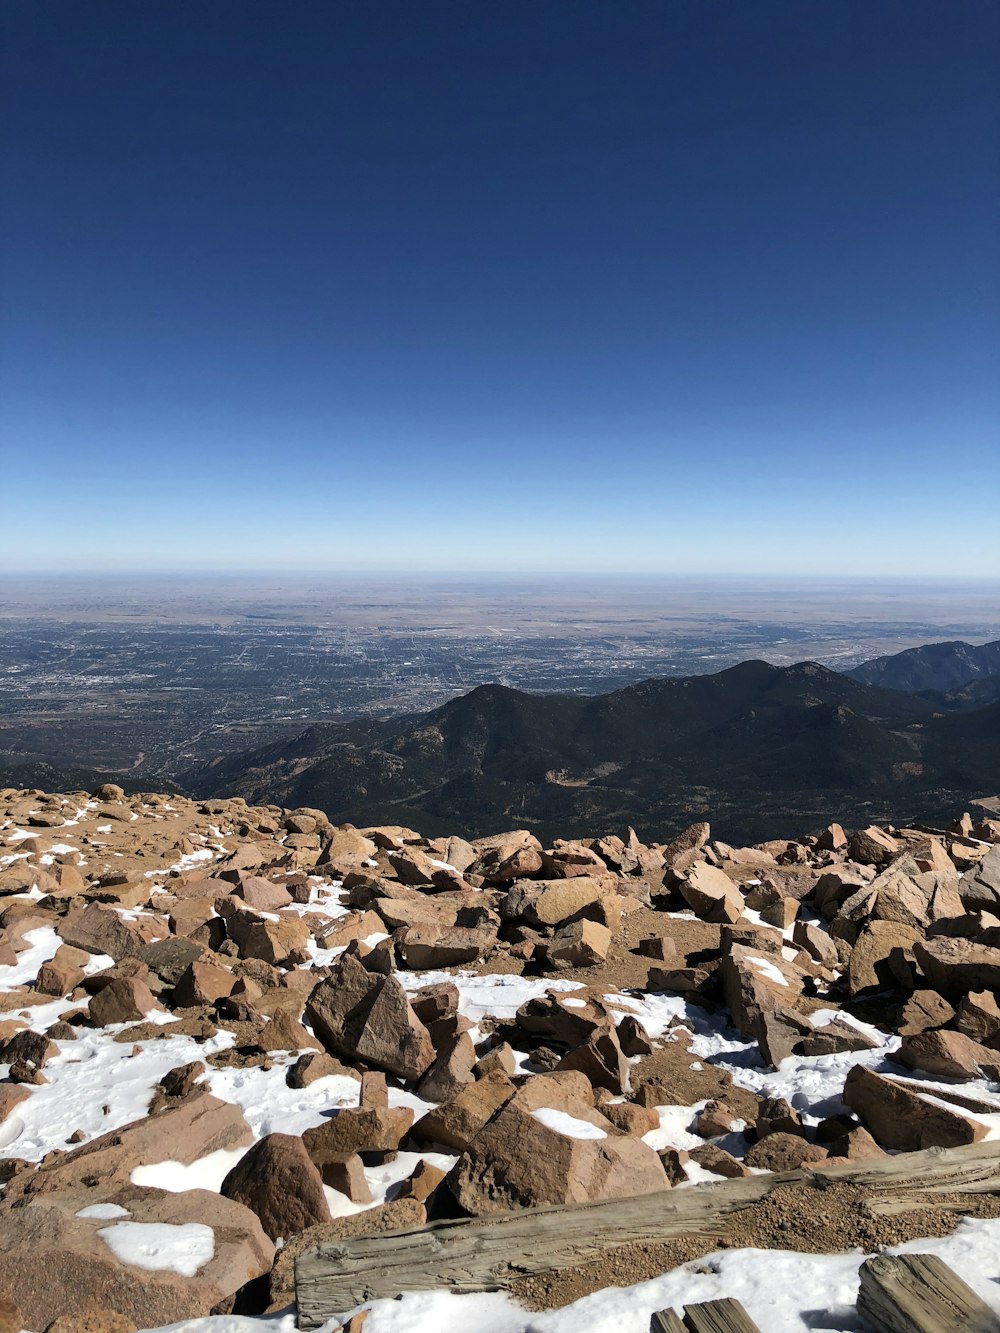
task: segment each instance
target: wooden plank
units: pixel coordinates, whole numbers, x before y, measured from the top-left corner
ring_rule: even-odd
[[[760,1333],[758,1326],[749,1316],[740,1302],[731,1297],[685,1306],[683,1324],[690,1333]]]
[[[909,1254],[897,1256],[876,1256],[861,1265],[858,1310],[878,1333],[987,1333],[1000,1333],[1000,1320],[967,1284],[954,1273],[938,1256],[927,1254]]]
[[[416,1290],[488,1291],[503,1288],[520,1275],[543,1273],[583,1262],[632,1241],[655,1243],[679,1237],[714,1239],[723,1233],[731,1215],[751,1206],[779,1186],[822,1187],[829,1182],[847,1182],[863,1187],[872,1198],[905,1199],[917,1208],[941,1193],[1000,1192],[1000,1140],[950,1149],[932,1149],[864,1162],[762,1175],[631,1198],[513,1212],[491,1217],[439,1222],[415,1229],[324,1244],[296,1258],[295,1273],[300,1329],[314,1329],[339,1312],[374,1299]]]
[[[649,1333],[688,1333],[683,1320],[671,1310],[652,1313]]]

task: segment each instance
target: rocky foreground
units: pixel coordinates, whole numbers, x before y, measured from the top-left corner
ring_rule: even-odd
[[[0,790],[0,1330],[131,1330],[214,1313],[279,1311],[294,1302],[293,1258],[323,1240],[418,1226],[423,1220],[650,1193],[760,1171],[979,1141],[1000,1131],[1000,821],[961,819],[946,830],[827,827],[819,836],[733,849],[696,824],[668,846],[612,837],[542,846],[523,830],[477,840],[427,839],[404,827],[334,828],[321,812],[143,794],[106,786],[89,795]],[[880,1244],[877,1223],[858,1222],[843,1244]]]

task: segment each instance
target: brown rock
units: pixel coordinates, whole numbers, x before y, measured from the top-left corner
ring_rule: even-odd
[[[156,1008],[156,1003],[148,985],[138,977],[114,979],[101,989],[90,1001],[88,1009],[91,1020],[98,1026],[103,1026],[140,1021],[152,1010]]]
[[[217,1100],[207,1092],[197,1091],[194,1095],[154,1115],[150,1115],[101,1136],[44,1166],[32,1178],[32,1190],[37,1193],[48,1193],[71,1188],[85,1182],[93,1193],[93,1201],[105,1201],[116,1190],[129,1186],[132,1171],[138,1166],[173,1160],[187,1165],[214,1151],[248,1146],[254,1138],[238,1106]],[[7,1199],[12,1198],[13,1182],[8,1186]]]
[[[413,1112],[408,1108],[357,1107],[342,1109],[321,1124],[303,1131],[302,1140],[311,1159],[321,1170],[326,1162],[354,1153],[383,1155],[397,1151],[413,1122]]]
[[[131,1320],[113,1310],[92,1308],[80,1312],[61,1316],[49,1325],[44,1333],[136,1333],[136,1326]]]
[[[602,895],[601,882],[592,877],[579,876],[569,880],[563,879],[544,881],[518,881],[502,901],[501,910],[504,920],[520,920],[537,927],[556,927],[567,924],[594,909]]]
[[[291,903],[292,899],[286,888],[279,884],[258,876],[246,876],[235,889],[236,895],[242,898],[250,908],[260,912],[275,912]]]
[[[335,948],[345,946],[355,940],[362,941],[373,935],[385,935],[385,923],[375,911],[367,910],[360,913],[353,913],[334,922],[333,927],[322,936],[322,947],[327,948]]]
[[[515,1053],[509,1043],[503,1042],[491,1049],[478,1059],[475,1069],[476,1077],[481,1078],[492,1072],[500,1072],[510,1079],[517,1071],[517,1061]]]
[[[679,887],[680,894],[696,914],[705,921],[734,923],[742,918],[744,907],[743,900],[738,888],[725,873],[705,863],[699,863],[694,866],[681,881]]]
[[[475,1077],[473,1072],[477,1059],[475,1047],[467,1032],[459,1032],[440,1046],[437,1058],[422,1078],[418,1087],[418,1094],[423,1100],[433,1102],[446,1102],[456,1096],[463,1086],[474,1081]]]
[[[834,823],[826,827],[818,836],[815,845],[818,850],[841,851],[847,847],[848,839],[841,825]]]
[[[415,1168],[412,1174],[402,1185],[399,1197],[415,1199],[422,1203],[426,1203],[435,1190],[445,1181],[446,1172],[440,1168],[433,1165],[425,1160],[421,1160]]]
[[[118,1260],[107,1239],[122,1224],[76,1217],[77,1211],[94,1200],[94,1191],[76,1190],[58,1194],[34,1193],[20,1200],[18,1208],[0,1209],[0,1290],[20,1308],[25,1326],[39,1330],[64,1317],[79,1317],[86,1309],[113,1310],[139,1328],[155,1328],[172,1321],[200,1318],[231,1299],[249,1281],[270,1271],[274,1251],[253,1213],[241,1205],[206,1190],[178,1192],[124,1189],[112,1197],[129,1211],[128,1223],[175,1226],[196,1223],[211,1228],[214,1238],[214,1255],[189,1278],[169,1269],[152,1271]]]
[[[365,1174],[363,1161],[357,1153],[348,1153],[331,1157],[324,1161],[321,1171],[323,1184],[342,1193],[353,1202],[367,1204],[372,1203],[372,1196]]]
[[[480,875],[487,884],[499,884],[538,874],[542,869],[544,861],[540,844],[532,834],[521,830],[476,840],[473,844],[478,856],[466,869],[466,874]]]
[[[396,976],[380,976],[369,973],[357,959],[345,955],[335,965],[329,978],[320,981],[310,995],[306,1005],[306,1017],[318,1037],[330,1053],[364,1061],[404,1079],[418,1079],[430,1066],[436,1057],[429,1033],[416,1016]]]
[[[851,1024],[838,1020],[834,1020],[824,1026],[815,1029],[804,1037],[801,1044],[802,1054],[811,1057],[854,1051],[874,1049],[877,1043]]]
[[[839,1157],[854,1161],[874,1160],[887,1155],[864,1128],[859,1127],[831,1141],[828,1145],[828,1151],[831,1157]]]
[[[487,927],[465,928],[456,926],[444,927],[428,923],[409,926],[395,944],[399,955],[406,967],[415,970],[440,969],[478,960],[487,956],[496,945],[496,930]]]
[[[271,1134],[257,1142],[227,1175],[219,1188],[222,1195],[245,1205],[257,1215],[266,1234],[273,1240],[284,1238],[331,1219],[321,1176],[300,1138],[283,1134]]]
[[[860,933],[851,951],[848,973],[849,986],[852,996],[868,989],[878,989],[896,985],[906,986],[912,982],[912,967],[915,943],[920,939],[920,931],[915,927],[891,921],[873,920],[868,923]]]
[[[358,1078],[357,1072],[345,1066],[325,1052],[307,1051],[287,1071],[285,1081],[289,1088],[306,1088],[319,1079],[332,1076]]]
[[[917,941],[912,948],[915,958],[932,987],[946,996],[984,990],[1000,991],[1000,949],[978,944],[970,940],[958,938],[936,937]]]
[[[705,1169],[715,1174],[728,1178],[737,1178],[746,1177],[752,1174],[749,1168],[731,1154],[717,1145],[705,1144],[691,1150],[688,1155],[690,1159],[698,1163]]]
[[[554,1108],[547,1118],[545,1105],[533,1110],[532,1099],[545,1092],[534,1086],[545,1081],[540,1075],[505,1105],[477,1136],[448,1177],[448,1186],[463,1210],[474,1215],[486,1215],[521,1208],[639,1195],[667,1188],[669,1184],[656,1152],[639,1139],[617,1134],[613,1126],[583,1101],[564,1101],[571,1109]],[[558,1127],[543,1122],[552,1119]]]
[[[420,1143],[429,1145],[438,1144],[457,1153],[464,1152],[476,1136],[501,1106],[513,1096],[516,1089],[508,1077],[498,1071],[486,1074],[474,1083],[466,1086],[449,1102],[432,1109],[412,1126],[411,1137]]]
[[[847,1076],[843,1100],[856,1113],[879,1144],[886,1148],[910,1151],[937,1146],[951,1147],[980,1141],[988,1132],[986,1126],[928,1101],[912,1090],[891,1079],[873,1072],[861,1065],[854,1065]]]
[[[591,920],[580,920],[560,929],[545,949],[549,963],[557,969],[566,968],[583,968],[597,966],[605,961],[611,944],[611,932],[604,926]]]
[[[690,825],[676,838],[663,849],[663,858],[665,866],[673,868],[677,860],[682,856],[692,853],[697,853],[703,848],[710,838],[710,825],[705,822],[698,822]]]
[[[959,1004],[956,1020],[957,1029],[975,1041],[986,1044],[992,1044],[1000,1033],[1000,1010],[995,997],[990,991],[984,990],[979,992],[973,992],[964,997]]]
[[[226,968],[209,962],[195,961],[187,967],[177,982],[174,992],[174,1004],[180,1007],[193,1007],[213,1004],[217,1000],[231,994],[236,984],[237,979],[233,972]]]
[[[902,1037],[949,1024],[955,1017],[955,1009],[941,996],[935,991],[923,989],[914,991],[910,996],[903,1007],[897,1030]]]
[[[629,1066],[619,1042],[616,1030],[612,1025],[605,1029],[597,1029],[589,1039],[563,1057],[556,1067],[558,1071],[578,1071],[583,1073],[594,1088],[604,1088],[617,1095],[626,1092],[629,1086]]]
[[[800,1135],[787,1133],[773,1133],[759,1140],[746,1153],[745,1160],[746,1166],[771,1171],[794,1170],[804,1165],[825,1160],[829,1155],[827,1150],[819,1145],[810,1143]]]
[[[639,1020],[631,1015],[627,1015],[618,1022],[617,1031],[620,1046],[626,1058],[653,1054],[653,1044]]]
[[[851,860],[858,863],[878,866],[887,864],[898,854],[900,847],[898,841],[873,825],[854,834],[849,841],[847,850]]]
[[[92,902],[84,908],[72,911],[55,927],[65,943],[93,954],[106,954],[118,961],[128,958],[139,958],[154,937],[155,923],[151,918],[127,922],[121,919],[113,907]]]
[[[710,1138],[727,1134],[733,1132],[735,1123],[742,1119],[725,1103],[712,1099],[696,1114],[692,1131],[703,1138]]]
[[[308,962],[309,956],[307,947],[310,937],[308,924],[298,916],[286,916],[274,921],[258,917],[252,911],[237,911],[228,918],[227,926],[230,937],[238,946],[241,958],[258,958],[276,966]]]
[[[1000,1077],[1000,1053],[988,1049],[961,1032],[937,1029],[904,1037],[896,1058],[910,1068],[923,1070],[929,1073],[964,1079],[972,1079],[984,1076],[994,1080]]]
[[[31,1095],[29,1088],[22,1084],[0,1083],[0,1125],[4,1122],[16,1108]]]
[[[601,1112],[621,1133],[640,1138],[644,1135],[658,1129],[660,1124],[659,1116],[653,1108],[649,1108],[626,1101],[621,1102],[605,1102],[601,1107]]]
[[[76,949],[68,945],[60,945],[53,959],[41,965],[36,980],[36,988],[40,993],[55,996],[68,995],[83,979],[85,967],[90,963],[91,955],[83,950]]]

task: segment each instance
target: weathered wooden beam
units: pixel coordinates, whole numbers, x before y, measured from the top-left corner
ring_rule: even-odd
[[[682,1318],[671,1310],[658,1311],[651,1315],[649,1333],[689,1333]]]
[[[927,1254],[909,1254],[896,1256],[876,1256],[861,1265],[858,1310],[878,1333],[978,1333],[1000,1333],[1000,1318],[938,1256]]]
[[[493,1216],[435,1223],[416,1229],[327,1243],[296,1258],[295,1272],[299,1327],[309,1330],[371,1298],[395,1297],[404,1291],[446,1289],[461,1292],[497,1290],[519,1277],[576,1265],[621,1245],[636,1242],[656,1243],[679,1237],[700,1237],[710,1243],[724,1232],[730,1215],[749,1207],[779,1187],[823,1187],[828,1181],[861,1185],[872,1198],[908,1199],[915,1208],[939,1194],[1000,1192],[1000,1142],[988,1141],[952,1149],[932,1149],[864,1162],[770,1174],[670,1190],[634,1198],[520,1211]]]
[[[688,1333],[760,1333],[758,1326],[749,1316],[740,1302],[731,1297],[685,1306],[683,1323]]]

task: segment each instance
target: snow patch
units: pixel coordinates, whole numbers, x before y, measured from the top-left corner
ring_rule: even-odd
[[[197,1223],[173,1224],[123,1221],[97,1232],[119,1260],[127,1265],[150,1271],[172,1271],[184,1277],[192,1277],[215,1257],[214,1233],[211,1227]]]
[[[594,1140],[607,1138],[606,1131],[589,1122],[572,1116],[565,1112],[552,1108],[542,1107],[531,1112],[531,1117],[548,1128],[566,1137],[582,1140]]]

